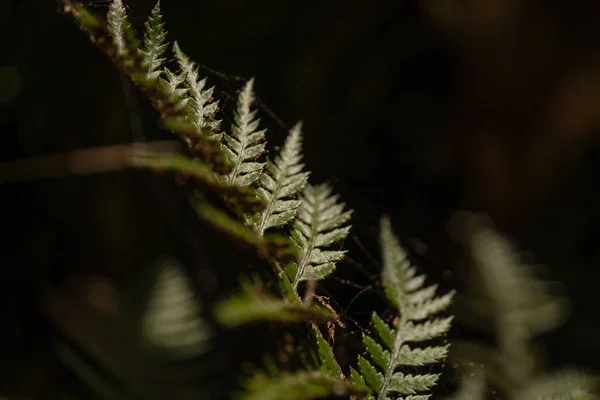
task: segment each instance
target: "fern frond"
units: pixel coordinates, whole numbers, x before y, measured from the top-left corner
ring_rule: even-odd
[[[126,42],[125,31],[130,25],[127,18],[126,10],[123,4],[122,0],[113,0],[109,8],[107,18],[109,30],[117,49],[118,54],[122,54],[125,53],[126,47]]]
[[[345,238],[350,230],[350,226],[343,226],[350,218],[352,211],[344,211],[344,204],[337,203],[338,195],[332,195],[331,188],[325,184],[314,186],[309,184],[304,188],[301,198],[301,204],[294,225],[292,235],[300,248],[301,257],[297,263],[292,263],[288,274],[291,278],[295,290],[301,281],[312,280],[321,280],[335,270],[335,263],[343,258],[345,251],[323,250],[328,246]]]
[[[301,150],[302,123],[298,122],[290,131],[287,137],[282,150],[273,162],[267,162],[266,172],[261,175],[260,180],[262,186],[256,190],[258,194],[267,204],[267,208],[258,215],[258,221],[255,226],[258,233],[262,236],[268,228],[286,225],[295,217],[302,200],[287,199],[296,195],[303,189],[307,182],[309,173],[302,171],[304,164],[300,163],[302,157]]]
[[[160,0],[159,0],[153,9],[146,23],[146,30],[144,36],[144,48],[139,50],[143,58],[143,66],[147,69],[146,78],[150,80],[155,80],[160,76],[161,72],[159,69],[167,59],[161,57],[169,46],[166,40],[167,33],[164,29],[160,7]]]
[[[264,291],[259,284],[253,284],[249,282],[242,282],[240,292],[222,301],[217,304],[215,314],[220,323],[230,327],[234,327],[250,323],[264,321],[282,322],[285,323],[312,320],[310,321],[326,322],[334,319],[338,316],[326,308],[314,306],[306,307],[301,304],[291,304],[280,299],[272,296]]]
[[[212,95],[215,87],[205,89],[206,83],[206,78],[199,80],[198,73],[198,68],[181,49],[177,42],[175,42],[173,48],[175,54],[182,73],[185,77],[191,99],[191,104],[192,112],[191,119],[198,129],[214,132],[219,126],[221,121],[215,119],[215,114],[218,109],[218,101],[212,101]]]
[[[251,106],[254,101],[253,86],[255,78],[251,78],[246,84],[238,97],[237,110],[234,116],[235,123],[231,126],[232,132],[231,134],[224,133],[225,149],[229,159],[233,166],[231,173],[227,175],[227,183],[236,184],[242,186],[248,186],[255,182],[262,174],[265,163],[253,161],[263,154],[265,149],[264,136],[265,130],[257,130],[260,120],[255,118],[257,110],[251,111]]]
[[[204,353],[208,348],[211,334],[209,328],[200,317],[201,307],[189,280],[180,268],[168,260],[160,264],[154,287],[151,293],[143,319],[142,331],[144,341],[152,348],[164,352],[167,356],[179,358],[188,358],[197,356]]]
[[[383,218],[381,224],[380,238],[383,262],[383,283],[387,295],[400,312],[399,321],[391,327],[374,313],[372,322],[382,344],[368,335],[363,334],[363,343],[374,365],[364,357],[359,357],[358,365],[362,380],[354,372],[354,379],[360,383],[364,380],[377,394],[379,400],[389,399],[392,393],[408,396],[403,399],[427,399],[429,395],[419,393],[428,391],[436,382],[440,374],[413,375],[395,371],[402,366],[419,366],[441,362],[446,357],[448,346],[431,346],[423,348],[413,348],[408,342],[418,342],[434,338],[446,332],[450,326],[451,318],[440,318],[423,322],[418,322],[444,310],[449,306],[454,292],[435,298],[436,285],[423,288],[425,276],[416,274],[416,270],[411,265],[404,250],[400,246],[392,231],[389,219]]]

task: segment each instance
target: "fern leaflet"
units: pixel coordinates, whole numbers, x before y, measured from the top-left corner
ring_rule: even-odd
[[[247,186],[255,182],[262,174],[265,163],[252,161],[264,153],[265,148],[264,139],[265,130],[257,130],[260,120],[255,118],[257,110],[251,111],[251,106],[254,100],[253,88],[254,80],[253,78],[248,81],[238,97],[237,111],[235,112],[231,135],[226,133],[224,135],[225,144],[224,149],[233,167],[231,172],[226,177],[228,183],[243,186]]]
[[[266,172],[261,175],[260,180],[262,187],[257,189],[258,196],[267,203],[267,208],[258,215],[255,227],[261,237],[268,228],[285,225],[295,217],[302,200],[286,199],[295,195],[306,186],[309,172],[302,172],[304,164],[300,163],[302,157],[301,148],[302,123],[298,122],[290,131],[280,154],[276,157],[275,161],[267,163]]]
[[[158,68],[165,62],[166,58],[161,58],[168,47],[168,43],[166,43],[166,37],[167,33],[164,29],[164,24],[162,20],[162,16],[160,10],[160,1],[158,1],[153,9],[152,8],[151,14],[146,23],[146,31],[144,35],[144,48],[140,50],[140,53],[143,57],[143,64],[146,69],[147,67],[146,78],[150,80],[155,80],[160,76],[161,72]]]
[[[215,87],[206,89],[206,78],[199,80],[198,75],[198,68],[181,49],[176,41],[173,47],[178,63],[186,81],[191,99],[191,117],[196,127],[202,130],[208,130],[213,133],[219,126],[221,121],[216,120],[214,116],[218,109],[218,101],[212,102],[212,95]]]
[[[371,359],[383,372],[379,372],[373,364],[363,357],[359,357],[358,365],[362,378],[353,370],[354,380],[358,383],[366,382],[377,394],[379,400],[389,399],[392,393],[409,396],[404,400],[428,399],[428,395],[417,394],[429,390],[437,381],[439,374],[413,375],[395,371],[402,366],[420,366],[440,362],[447,354],[448,346],[432,346],[424,348],[412,348],[407,342],[420,342],[434,338],[448,331],[452,317],[435,319],[424,322],[418,322],[446,309],[450,305],[454,292],[435,298],[436,284],[423,288],[425,276],[416,274],[415,268],[410,265],[405,252],[400,246],[393,234],[389,220],[382,218],[380,237],[383,259],[383,281],[386,294],[400,312],[399,322],[390,327],[374,313],[372,321],[383,346],[373,338],[365,334],[362,339]]]
[[[321,280],[335,270],[335,263],[343,257],[345,251],[321,250],[325,247],[344,239],[350,230],[350,226],[340,227],[350,219],[352,211],[344,211],[344,204],[337,203],[338,195],[332,195],[331,188],[325,184],[317,186],[307,185],[303,191],[298,216],[294,223],[292,235],[301,249],[301,256],[299,262],[291,264],[289,276],[293,279],[293,288],[297,289],[299,282],[307,280]]]
[[[109,30],[117,49],[118,54],[123,54],[126,48],[125,31],[129,25],[125,8],[123,4],[122,0],[115,0],[111,3],[107,17]]]

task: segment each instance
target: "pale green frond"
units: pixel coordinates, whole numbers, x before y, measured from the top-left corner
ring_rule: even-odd
[[[180,68],[185,78],[191,100],[191,119],[198,129],[205,130],[214,131],[220,126],[220,121],[215,119],[215,114],[218,108],[218,101],[212,101],[212,96],[214,88],[205,89],[206,83],[206,78],[199,80],[198,72],[198,68],[181,49],[177,42],[175,42],[173,48],[175,54]]]
[[[123,54],[126,48],[125,31],[129,25],[126,10],[123,4],[122,0],[113,0],[109,8],[108,15],[107,13],[108,28],[119,54]]]
[[[337,203],[338,196],[332,195],[331,189],[326,183],[318,186],[306,185],[302,194],[302,199],[292,234],[301,250],[301,257],[297,265],[293,279],[293,286],[297,289],[299,282],[307,280],[319,280],[324,278],[335,269],[335,263],[342,259],[346,251],[323,250],[322,248],[344,239],[350,230],[350,226],[343,226],[350,218],[352,211],[344,211],[344,205]]]
[[[146,23],[146,28],[144,36],[144,48],[139,50],[143,58],[143,66],[147,69],[146,78],[150,80],[155,80],[160,76],[161,72],[159,68],[162,66],[166,59],[162,57],[168,46],[166,39],[167,33],[164,29],[164,21],[163,23],[160,7],[160,1],[158,1],[153,9]]]
[[[146,307],[142,325],[142,333],[144,342],[151,348],[162,352],[167,356],[177,358],[190,358],[202,354],[207,350],[211,334],[210,330],[200,316],[202,309],[189,280],[182,270],[171,261],[164,261],[159,267],[158,273]]]
[[[359,370],[369,386],[378,394],[378,400],[388,400],[392,394],[406,395],[427,398],[428,394],[423,392],[429,391],[438,379],[439,374],[413,375],[396,371],[401,367],[413,367],[438,363],[447,357],[448,345],[417,348],[408,345],[407,342],[416,343],[436,338],[447,332],[450,327],[451,318],[435,319],[422,322],[417,322],[447,309],[453,296],[453,292],[439,297],[435,296],[436,285],[424,287],[425,275],[417,275],[416,269],[408,262],[406,253],[400,246],[391,229],[391,224],[387,218],[382,218],[380,235],[383,264],[383,283],[389,298],[399,311],[399,318],[394,327],[388,326],[375,312],[371,320],[382,344],[372,337],[364,334],[363,342],[370,358],[382,372],[361,356],[358,363]]]
[[[298,122],[290,131],[280,153],[273,162],[268,162],[266,170],[261,176],[260,181],[262,187],[256,193],[268,204],[267,208],[257,215],[255,227],[256,231],[262,236],[268,228],[286,225],[296,216],[299,203],[280,203],[289,197],[297,194],[306,184],[309,173],[301,171],[304,165],[300,163],[302,157],[301,153],[302,147],[302,123]]]
[[[515,392],[516,388],[525,387],[537,376],[537,354],[534,350],[533,340],[536,335],[553,330],[565,321],[568,309],[567,298],[551,294],[555,292],[550,284],[536,277],[534,268],[524,263],[512,244],[495,230],[488,221],[475,214],[471,214],[466,224],[468,234],[465,241],[469,246],[471,259],[473,263],[471,289],[462,297],[466,315],[470,315],[470,320],[479,321],[480,326],[493,328],[497,346],[483,350],[474,343],[470,344],[460,343],[456,348],[457,354],[470,361],[486,364],[487,378],[490,384],[508,394]]]
[[[251,106],[255,99],[253,92],[254,78],[251,78],[246,84],[238,96],[237,109],[234,115],[234,123],[231,128],[232,132],[231,134],[224,133],[225,144],[230,162],[233,166],[231,173],[226,178],[229,183],[233,183],[244,186],[248,186],[255,182],[262,174],[265,163],[253,161],[262,155],[265,150],[264,135],[267,130],[258,130],[260,120],[256,118],[256,110],[252,111]]]

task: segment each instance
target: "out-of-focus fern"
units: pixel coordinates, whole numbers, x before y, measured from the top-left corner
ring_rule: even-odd
[[[171,358],[188,358],[195,357],[205,352],[211,346],[209,341],[211,334],[210,329],[200,317],[201,313],[201,307],[195,293],[183,271],[172,262],[162,261],[160,265],[146,308],[142,325],[143,341],[151,348],[157,350]]]
[[[368,385],[376,394],[378,400],[390,399],[397,394],[406,400],[423,400],[429,398],[427,393],[439,378],[439,374],[414,374],[397,371],[402,367],[413,367],[439,363],[446,357],[449,345],[415,348],[411,343],[416,344],[436,338],[449,330],[452,317],[423,320],[447,309],[455,293],[451,292],[439,297],[435,296],[437,285],[423,287],[426,275],[417,275],[416,269],[411,265],[405,252],[394,237],[389,219],[383,218],[381,224],[380,238],[383,263],[383,282],[386,294],[400,314],[396,322],[389,327],[375,312],[372,320],[379,339],[364,334],[363,341],[372,362],[360,356],[358,362],[358,371],[352,369],[352,376],[355,382]]]
[[[509,399],[549,399],[558,398],[573,399],[575,393],[587,392],[594,386],[595,378],[577,371],[564,370],[553,373],[541,373],[533,340],[536,335],[553,330],[565,320],[567,305],[566,298],[551,295],[549,284],[535,277],[532,266],[523,264],[511,244],[479,216],[468,214],[467,219],[467,238],[474,266],[474,280],[469,292],[461,299],[469,321],[482,321],[491,326],[496,337],[497,347],[486,346],[476,343],[457,341],[454,346],[456,362],[468,366],[472,364],[485,366],[476,373],[484,373],[485,382],[492,388],[500,389]],[[468,397],[476,400],[484,397]]]
[[[257,110],[251,110],[251,106],[254,101],[253,87],[254,83],[253,77],[246,84],[239,96],[237,106],[237,110],[234,115],[234,123],[231,128],[231,134],[225,133],[224,136],[226,146],[224,148],[232,165],[232,170],[227,176],[227,182],[231,184],[236,184],[242,186],[248,186],[255,182],[262,174],[265,163],[253,161],[264,153],[265,147],[264,139],[265,130],[257,130],[260,120],[256,118]]]

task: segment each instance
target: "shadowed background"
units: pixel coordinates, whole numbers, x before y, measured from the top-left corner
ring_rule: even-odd
[[[567,325],[547,339],[553,364],[573,363],[600,369],[600,356],[597,283],[600,279],[600,209],[598,136],[600,117],[600,1],[438,0],[416,1],[267,1],[211,0],[191,2],[161,1],[170,41],[176,39],[191,58],[225,75],[209,74],[210,82],[234,96],[239,83],[229,81],[233,76],[256,77],[258,96],[290,128],[299,118],[305,121],[305,160],[316,181],[329,180],[356,211],[355,236],[376,254],[371,242],[380,213],[390,213],[403,239],[420,257],[425,270],[451,287],[457,252],[447,237],[446,222],[452,211],[463,208],[488,212],[499,227],[519,240],[538,262],[548,264],[550,278],[562,281],[575,309]],[[139,269],[166,253],[194,254],[182,242],[194,221],[156,210],[172,208],[170,200],[155,200],[170,188],[170,178],[128,171],[44,179],[44,168],[28,182],[11,182],[0,185],[4,231],[0,264],[1,368],[14,393],[28,393],[51,379],[43,357],[49,335],[39,305],[40,287],[50,281],[80,300],[94,296],[95,274],[107,275],[124,288],[134,283]],[[156,129],[157,116],[149,105],[58,8],[53,1],[7,0],[0,5],[0,155],[3,162],[67,152],[75,149],[173,137]],[[146,0],[127,2],[135,24],[141,26],[154,3]],[[270,143],[281,144],[286,130],[265,115]],[[377,268],[359,248],[351,257],[364,260],[365,269],[376,272]],[[107,11],[106,2],[88,2],[101,14]]]

